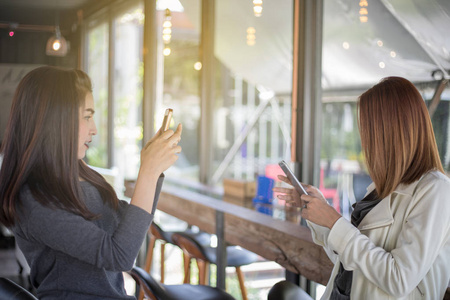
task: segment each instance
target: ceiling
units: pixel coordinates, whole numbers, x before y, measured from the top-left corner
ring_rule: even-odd
[[[361,86],[376,82],[382,77],[395,75],[405,77],[414,82],[424,82],[433,81],[432,72],[439,69],[445,77],[450,78],[450,40],[448,32],[450,25],[450,1],[446,0],[368,0],[368,23],[361,23],[359,19],[359,1],[349,0],[325,0],[323,48],[323,76],[322,84],[331,88]]]
[[[368,20],[364,23],[360,21],[360,0],[323,0],[322,83],[322,87],[328,95],[337,95],[343,92],[347,95],[357,95],[386,76],[399,76],[404,77],[415,83],[429,83],[432,94],[436,79],[431,75],[438,70],[442,76],[450,79],[450,37],[448,31],[450,27],[450,0],[367,0]],[[253,15],[252,1],[228,0],[216,1],[215,38],[215,56],[235,74],[256,85],[261,85],[279,94],[289,94],[292,88],[292,23],[293,0],[264,0],[263,5],[263,15],[257,19]],[[198,20],[199,0],[181,0],[186,12],[191,20]],[[250,26],[256,29],[256,43],[252,46],[246,45],[245,32]],[[193,22],[199,33],[200,24]]]
[[[72,23],[76,21],[76,11],[81,8],[83,8],[94,2],[87,0],[0,0],[0,23],[12,23],[16,24],[41,26],[54,25],[56,21],[56,16],[58,16],[61,29],[66,31],[70,29]]]
[[[47,9],[54,9],[56,7],[62,10],[76,9],[84,5],[89,0],[0,0],[0,7],[4,8],[9,6],[15,9],[25,8],[32,9],[37,8],[46,10]]]

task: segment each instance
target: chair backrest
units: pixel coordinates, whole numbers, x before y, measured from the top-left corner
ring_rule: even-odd
[[[154,236],[157,239],[161,240],[165,240],[165,238],[164,234],[162,230],[158,225],[153,222],[152,223],[149,230],[150,234]]]
[[[196,241],[188,235],[180,232],[178,233],[173,233],[172,238],[173,242],[192,258],[200,259],[201,260],[205,261],[209,261],[206,254],[205,253],[203,247]]]
[[[6,278],[0,278],[0,299],[22,300],[36,300],[38,299],[25,289],[11,280]]]
[[[309,295],[301,288],[293,283],[286,281],[280,281],[273,286],[269,291],[267,300],[313,300],[313,298]]]
[[[128,272],[136,282],[143,291],[145,296],[145,297],[149,298],[153,300],[161,300],[165,299],[166,292],[164,286],[157,281],[148,273],[140,267],[134,266],[132,270]]]

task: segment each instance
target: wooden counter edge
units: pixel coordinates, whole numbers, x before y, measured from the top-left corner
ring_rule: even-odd
[[[202,230],[211,233],[215,233],[216,211],[222,211],[225,215],[225,238],[227,242],[247,249],[269,260],[274,261],[292,272],[301,274],[309,279],[322,284],[326,284],[330,275],[333,266],[323,249],[312,241],[310,229],[304,226],[289,222],[275,219],[268,215],[190,191],[171,188],[164,188],[161,194],[158,209],[198,227]]]

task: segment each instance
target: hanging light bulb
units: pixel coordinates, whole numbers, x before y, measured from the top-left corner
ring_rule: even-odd
[[[256,36],[255,35],[256,31],[254,27],[248,27],[247,30],[247,45],[251,46],[255,45]]]
[[[10,23],[9,26],[9,30],[10,28],[8,35],[10,36],[8,37],[13,37],[15,34],[15,30],[18,28],[19,24],[17,23]]]
[[[46,47],[46,54],[50,56],[64,56],[67,54],[68,50],[69,47],[67,42],[63,36],[62,37],[58,24],[55,29],[55,35],[52,36],[48,39]]]
[[[165,56],[169,56],[171,54],[171,50],[167,45],[163,50],[163,55]]]
[[[172,27],[171,16],[171,11],[167,8],[166,7],[165,14],[165,15],[163,23],[163,33],[162,38],[165,45],[164,49],[163,50],[163,55],[165,56],[169,56],[171,52],[171,50],[169,46],[169,44],[171,40]]]
[[[253,4],[254,6],[253,8],[254,14],[256,17],[260,17],[262,14],[262,0],[253,0]]]
[[[46,54],[50,56],[65,56],[67,53],[69,49],[69,44],[61,34],[59,26],[59,14],[60,13],[56,12],[55,19],[55,34],[48,39],[46,46]]]
[[[163,23],[163,40],[165,44],[166,44],[170,43],[172,30],[171,28],[172,26],[171,17],[171,13],[169,9],[167,8],[165,12],[165,17]]]
[[[198,61],[194,64],[194,69],[198,71],[201,70],[202,66],[202,63]]]
[[[59,39],[58,39],[54,41],[52,45],[52,49],[55,51],[58,51],[61,47],[61,43]]]

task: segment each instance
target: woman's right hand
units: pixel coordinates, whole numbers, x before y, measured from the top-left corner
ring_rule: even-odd
[[[178,158],[178,155],[182,149],[178,144],[181,139],[182,125],[179,124],[175,132],[170,129],[161,133],[161,129],[150,139],[141,151],[141,166],[139,171],[139,175],[150,176],[157,176],[157,177],[175,163]]]
[[[304,204],[300,197],[300,196],[297,191],[293,188],[276,187],[272,189],[274,192],[279,193],[277,197],[279,199],[284,200],[289,204],[292,206],[297,207],[302,207]],[[292,184],[288,178],[286,176],[282,175],[278,175],[278,179],[292,186]]]

